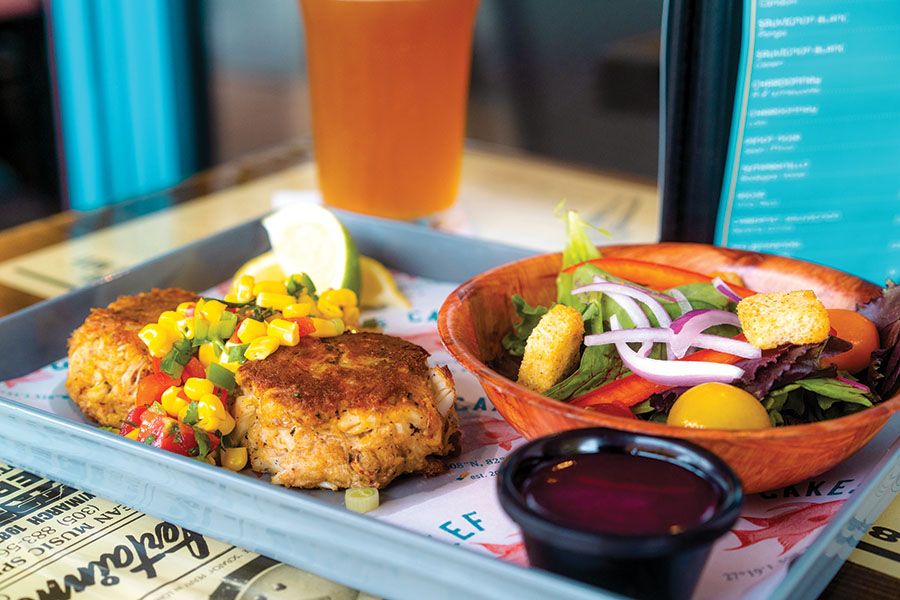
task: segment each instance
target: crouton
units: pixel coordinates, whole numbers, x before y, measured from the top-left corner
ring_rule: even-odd
[[[579,364],[580,350],[584,332],[584,325],[580,312],[571,307],[557,304],[542,317],[527,339],[523,357],[518,376],[518,383],[535,391],[542,393],[571,373]]]
[[[769,349],[785,344],[808,344],[821,342],[827,338],[830,328],[829,316],[824,306],[811,289],[787,292],[760,293],[741,300],[737,306],[737,313],[745,336],[750,344],[762,349]]]

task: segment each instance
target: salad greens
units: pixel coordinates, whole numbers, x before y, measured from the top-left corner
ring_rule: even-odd
[[[876,351],[864,382],[858,382],[846,372],[839,372],[832,366],[822,367],[821,359],[843,353],[853,345],[832,335],[819,344],[787,345],[763,352],[760,358],[740,360],[734,364],[744,370],[744,377],[731,383],[760,399],[774,425],[803,423],[834,418],[862,410],[900,391],[900,289],[890,281],[882,296],[859,308],[859,312],[874,322],[880,333],[882,350]],[[586,224],[574,210],[565,213],[566,239],[562,267],[570,272],[561,272],[557,279],[557,302],[575,308],[583,315],[586,335],[610,331],[610,319],[615,315],[624,328],[636,327],[627,312],[606,294],[595,292],[572,295],[572,289],[593,282],[597,274],[607,280],[647,289],[636,283],[616,277],[589,261],[602,257],[587,235]],[[630,373],[613,344],[584,346],[579,366],[573,373],[546,391],[545,396],[568,402]],[[531,306],[518,295],[511,297],[520,321],[501,342],[512,357],[521,357],[529,334],[549,307]],[[692,309],[715,309],[735,312],[736,304],[710,283],[690,283],[675,287],[683,294]],[[631,411],[643,419],[663,422],[675,400],[689,387],[670,387],[632,405]],[[651,291],[673,320],[684,312],[679,304]],[[704,333],[732,337],[741,332],[730,324],[709,328]],[[656,343],[649,357],[665,359],[666,345]],[[660,327],[658,321],[646,305],[640,304],[652,327]],[[671,298],[671,289],[662,293]]]

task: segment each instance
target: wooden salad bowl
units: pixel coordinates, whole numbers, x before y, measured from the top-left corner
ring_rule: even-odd
[[[500,414],[520,433],[529,439],[565,430],[597,426],[687,440],[713,451],[731,465],[739,475],[746,493],[755,493],[789,485],[829,470],[865,445],[900,407],[900,395],[858,413],[828,421],[758,430],[698,430],[617,417],[569,405],[530,390],[506,378],[485,364],[505,352],[500,341],[518,319],[509,297],[518,293],[530,304],[550,305],[556,297],[555,279],[561,267],[561,253],[539,255],[500,266],[479,275],[458,287],[445,301],[438,315],[439,332],[448,350],[463,367],[475,375]],[[666,243],[601,247],[603,256],[642,259],[700,272],[729,271],[739,274],[747,287],[761,292],[813,289],[827,308],[853,308],[880,294],[880,288],[870,282],[830,268],[790,258],[699,244]]]

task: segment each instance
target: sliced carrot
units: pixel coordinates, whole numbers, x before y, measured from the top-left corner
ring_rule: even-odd
[[[590,263],[617,277],[657,290],[665,290],[682,285],[693,283],[711,283],[713,278],[707,275],[684,269],[667,265],[635,259],[612,257],[602,257],[596,259],[592,259],[571,265],[561,271],[565,273],[573,273],[575,269],[584,264]],[[727,285],[742,298],[758,293],[745,287],[732,284]]]

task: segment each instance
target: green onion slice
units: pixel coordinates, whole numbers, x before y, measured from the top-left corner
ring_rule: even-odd
[[[247,360],[244,355],[249,343],[245,344],[241,344],[230,346],[226,346],[225,354],[228,362],[236,362],[242,364]]]
[[[364,488],[351,488],[346,490],[345,495],[345,504],[346,508],[352,511],[360,513],[365,513],[375,509],[379,506],[379,494],[378,489],[370,487]]]
[[[230,394],[234,390],[235,384],[234,374],[228,369],[216,363],[210,363],[206,371],[206,377],[212,382],[214,386],[227,390]]]

